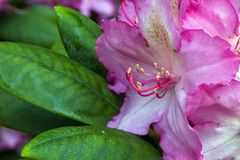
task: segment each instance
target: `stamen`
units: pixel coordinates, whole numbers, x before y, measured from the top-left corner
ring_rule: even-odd
[[[149,79],[151,80],[146,80],[141,82],[143,86],[150,83],[157,82],[157,79]]]
[[[147,97],[152,95],[156,93],[155,92],[151,92],[146,94],[144,94],[140,92],[138,92],[138,94],[144,97]]]
[[[168,91],[169,90],[165,89],[161,91],[160,90],[160,94],[159,92],[155,92],[155,93],[158,99],[159,98],[160,99],[164,97]]]
[[[140,68],[139,72],[143,74],[145,74],[145,70],[142,68]]]
[[[138,26],[139,20],[137,16],[135,19],[135,24],[137,24]]]
[[[136,64],[135,68],[139,73],[144,74],[145,74],[145,71],[142,67],[141,69],[139,64]]]
[[[162,66],[160,69],[161,75],[164,75],[165,71],[165,70]]]
[[[137,80],[136,87],[140,89],[142,87],[142,83],[138,81]]]
[[[145,88],[139,88],[136,86],[137,82],[136,83],[134,79],[134,75],[131,71],[131,73],[127,75],[127,78],[129,82],[133,89],[134,88],[136,91],[141,92],[148,92],[158,87],[158,84],[153,85]]]
[[[159,68],[157,63],[154,63],[155,70],[156,68],[158,72],[156,73],[148,73],[142,68],[141,68],[139,64],[136,64],[135,68],[137,72],[135,73],[140,73],[140,75],[144,75],[146,77],[151,77],[151,79],[139,81],[138,79],[136,82],[134,74],[131,68],[128,69],[127,74],[127,79],[129,82],[132,88],[138,92],[138,94],[144,97],[150,96],[155,94],[157,98],[161,99],[162,98],[167,94],[168,90],[172,88],[175,84],[175,80],[170,76],[170,72],[163,67]]]
[[[130,24],[138,28],[139,29],[140,29],[138,25],[137,26],[138,22],[138,18],[136,16],[136,23],[132,21],[130,17],[128,15],[126,11],[126,9],[125,0],[121,0],[121,6],[123,13],[128,21],[129,21]]]
[[[132,71],[133,70],[129,67],[127,71],[127,76],[130,76],[130,74]]]
[[[135,67],[136,70],[139,70],[140,69],[140,65],[138,64],[136,64]]]
[[[159,79],[161,78],[161,73],[159,72],[157,72],[156,78]]]
[[[171,73],[167,70],[166,69],[165,76],[167,78],[169,78],[170,74]]]

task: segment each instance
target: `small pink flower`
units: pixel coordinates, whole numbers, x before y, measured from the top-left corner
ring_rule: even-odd
[[[0,153],[1,151],[14,150],[19,151],[24,144],[29,140],[29,137],[27,135],[14,130],[9,129],[4,127],[0,127]]]
[[[113,16],[115,12],[116,0],[82,0],[80,5],[79,6],[79,10],[86,15],[90,16],[91,11],[94,11],[103,16]]]
[[[202,85],[227,85],[234,78],[237,71],[239,62],[237,57],[231,50],[231,45],[219,37],[210,35],[202,30],[188,30],[182,31],[182,20],[183,10],[178,9],[180,5],[178,0],[130,0],[126,1],[122,1],[122,9],[118,20],[103,21],[102,27],[104,34],[97,40],[97,54],[100,60],[115,76],[118,80],[128,87],[124,104],[119,115],[115,116],[108,124],[109,127],[116,128],[141,135],[147,134],[151,125],[161,138],[160,145],[164,152],[164,158],[169,159],[180,160],[184,159],[191,160],[195,160],[202,159],[202,147],[201,140],[196,132],[190,125],[187,118],[186,107],[188,101],[187,97],[193,93]],[[234,35],[234,31],[226,33]]]
[[[105,16],[111,16],[114,14],[115,10],[115,0],[28,0],[32,3],[38,3],[53,6],[60,5],[70,7],[80,11],[84,14],[88,16],[92,15],[91,14],[91,11],[95,11],[96,12],[100,15]]]

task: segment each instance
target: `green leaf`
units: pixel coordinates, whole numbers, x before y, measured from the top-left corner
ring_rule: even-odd
[[[0,88],[21,99],[36,106],[54,113],[56,113],[81,122],[89,124],[103,124],[118,112],[118,100],[114,94],[108,90],[106,81],[95,73],[59,54],[47,49],[35,46],[12,43],[0,43]]]
[[[138,137],[125,132],[114,129],[99,127],[85,126],[87,127],[69,127],[57,129],[52,130],[44,133],[38,136],[25,146],[22,152],[22,156],[35,159],[62,160],[102,160],[157,160],[161,159],[160,152],[148,143],[142,139]]]
[[[61,54],[67,57],[68,57],[68,55],[62,42],[61,41],[60,39],[59,41],[55,42],[56,43],[52,46],[51,50]]]
[[[29,10],[23,11],[23,13],[5,14],[1,14],[0,17],[0,39],[3,40],[8,41],[23,42],[42,46],[47,47],[51,47],[55,41],[59,40],[60,39],[56,23],[56,17],[54,11],[47,7],[36,6],[32,6]]]
[[[22,131],[29,134],[35,135],[47,130],[60,127],[67,126],[72,126],[81,125],[81,123],[66,118],[34,106],[8,93],[1,89],[0,90],[0,124],[16,130]]]
[[[106,74],[106,70],[98,60],[95,51],[96,40],[101,33],[101,31],[98,25],[93,21],[87,17],[78,12],[68,8],[57,6],[59,7],[55,7],[55,8],[57,15],[57,20],[59,31],[61,38],[70,57],[71,58],[77,61],[84,66],[96,72],[103,76],[107,75]]]

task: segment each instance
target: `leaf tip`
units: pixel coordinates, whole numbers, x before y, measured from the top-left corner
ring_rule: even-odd
[[[21,157],[29,157],[30,153],[30,151],[28,145],[30,144],[26,144],[23,148],[21,152]]]

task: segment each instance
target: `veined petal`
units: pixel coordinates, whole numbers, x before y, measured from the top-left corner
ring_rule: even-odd
[[[122,106],[120,114],[116,116],[108,123],[108,127],[115,128],[122,130],[123,130],[136,134],[142,135],[146,135],[148,132],[149,128],[152,123],[157,122],[161,119],[162,114],[167,107],[171,107],[169,105],[171,98],[171,94],[168,94],[164,96],[161,100],[156,97],[155,95],[147,97],[143,97],[139,95],[138,94],[135,90],[129,90],[126,95],[126,97],[124,105]]]
[[[178,4],[178,0],[170,0],[172,1],[164,0],[135,0],[135,6],[139,21],[139,25],[141,29],[143,32],[144,36],[148,41],[150,46],[153,46],[161,50],[163,48],[167,48],[170,50],[178,50],[180,47],[180,36],[178,30]]]
[[[125,22],[132,26],[135,21],[136,25],[138,25],[137,22],[138,24],[138,19],[135,8],[133,1],[134,0],[125,0],[125,4],[124,8],[125,7],[124,9],[123,6],[120,7],[118,13],[118,20]]]
[[[181,4],[186,5],[188,6],[183,7],[183,6],[180,8],[185,8],[185,15],[182,20],[183,20],[183,27],[187,29],[202,29],[206,32],[212,36],[218,36],[224,39],[227,39],[235,36],[238,32],[238,24],[239,26],[238,18],[238,14],[233,7],[229,0],[207,0],[195,1],[191,2],[191,0],[182,0],[185,1],[189,1]]]
[[[181,48],[180,53],[176,58],[180,60],[180,64],[184,69],[186,71],[180,71],[182,75],[182,80],[184,84],[184,88],[188,93],[192,91],[197,87],[202,84],[208,84],[206,85],[214,84],[218,84],[220,83],[225,84],[229,82],[234,79],[238,70],[239,63],[239,59],[237,57],[234,53],[230,51],[230,45],[225,41],[217,37],[211,37],[203,31],[195,30],[186,31],[181,34],[183,39]],[[177,75],[179,66],[174,67]]]
[[[130,85],[126,80],[126,73],[129,67],[134,68],[136,64],[138,64],[145,69],[149,69],[154,68],[153,65],[154,62],[162,62],[158,63],[170,68],[171,63],[169,59],[165,53],[160,54],[159,52],[153,51],[153,49],[147,45],[145,40],[142,36],[141,31],[134,27],[132,27],[126,23],[114,20],[104,21],[102,25],[102,30],[103,28],[104,33],[97,41],[97,46],[96,48],[99,59],[105,66],[111,72],[115,75],[117,79],[124,83],[126,85]]]
[[[240,88],[240,83],[235,81],[228,85],[221,85],[214,87],[200,87],[198,91],[197,91],[189,97],[188,111],[188,115],[189,119],[200,137],[201,141],[203,145],[203,150],[204,160],[223,159],[239,159],[240,157],[240,96],[239,92]]]
[[[164,159],[169,160],[198,160],[202,159],[202,157],[201,152],[202,148],[199,137],[189,124],[184,110],[184,106],[180,106],[182,105],[180,104],[185,102],[179,102],[179,97],[178,99],[173,91],[171,94],[169,103],[161,119],[158,123],[154,124],[154,129],[160,136],[160,145],[162,149],[164,152]],[[180,94],[179,91],[176,93]]]
[[[240,1],[238,0],[230,0],[231,3],[235,9],[237,14],[239,15],[240,11]]]

